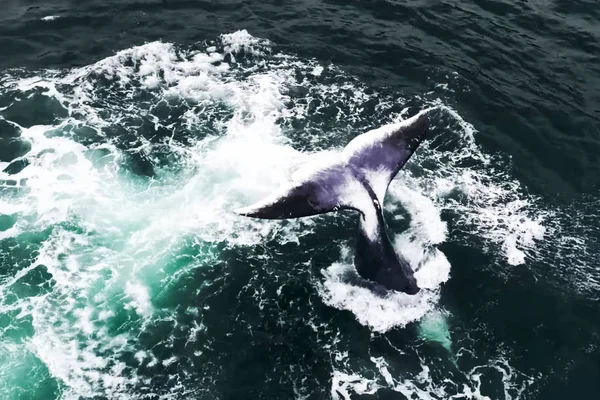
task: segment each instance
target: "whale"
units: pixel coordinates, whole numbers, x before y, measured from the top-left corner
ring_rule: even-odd
[[[367,281],[383,287],[385,291],[391,290],[413,295],[420,291],[411,266],[404,256],[396,251],[388,235],[383,210],[384,199],[389,185],[424,140],[429,129],[427,109],[400,122],[387,124],[360,134],[352,139],[341,151],[302,164],[291,174],[290,179],[258,202],[232,211],[238,215],[262,219],[293,219],[338,211],[351,210],[359,215],[354,250],[354,266],[358,274]]]

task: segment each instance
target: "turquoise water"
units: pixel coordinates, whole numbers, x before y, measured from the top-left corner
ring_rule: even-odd
[[[339,14],[370,10],[372,27],[341,24],[356,36],[330,37],[337,49],[329,55],[312,35],[329,31],[296,27],[298,34],[283,39],[279,30],[233,28],[187,40],[170,40],[139,30],[105,49],[111,35],[80,37],[81,44],[99,42],[84,62],[83,50],[67,62],[46,55],[34,62],[14,46],[0,77],[0,393],[7,399],[228,399],[247,398],[362,399],[544,399],[594,395],[598,373],[597,186],[592,151],[597,145],[595,103],[586,99],[577,112],[530,106],[529,115],[522,107],[532,92],[515,78],[509,85],[494,77],[494,67],[481,58],[477,80],[464,68],[426,63],[431,51],[459,40],[450,36],[404,49],[404,62],[389,68],[396,48],[378,49],[389,39],[373,39],[368,30],[399,23],[374,5],[328,3]],[[425,107],[433,107],[430,135],[389,188],[384,211],[397,249],[410,260],[422,291],[415,297],[393,292],[382,298],[362,286],[351,262],[356,215],[343,213],[286,221],[264,221],[236,216],[230,211],[259,199],[284,182],[301,162],[336,151],[361,132],[414,114]],[[56,3],[57,11],[32,9],[41,33],[49,26],[83,28],[81,17]],[[121,12],[146,22],[162,9],[129,2]],[[189,4],[167,1],[163,21],[179,22],[169,12],[185,13]],[[477,34],[462,36],[464,47],[476,38],[484,48],[499,36]],[[104,23],[113,10],[90,7],[88,13]],[[502,18],[500,9],[484,11],[480,24]],[[205,17],[238,13],[216,4]],[[364,28],[365,54],[353,54]],[[417,38],[422,18],[408,19]],[[436,12],[419,4],[417,15]],[[301,13],[285,21],[310,21]],[[509,100],[504,88],[522,92]],[[20,23],[16,13],[5,29]],[[64,46],[79,42],[65,37]],[[124,22],[115,16],[114,27]]]

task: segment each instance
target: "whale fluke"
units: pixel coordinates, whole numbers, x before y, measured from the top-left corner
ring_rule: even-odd
[[[418,114],[399,123],[389,124],[359,135],[349,142],[342,152],[326,160],[313,161],[302,165],[291,177],[291,181],[264,199],[250,206],[234,210],[238,215],[266,219],[284,219],[306,217],[341,210],[354,210],[360,213],[354,261],[357,271],[363,278],[379,283],[386,288],[415,295],[419,290],[410,265],[402,256],[396,253],[386,231],[386,224],[383,216],[382,207],[389,183],[406,163],[426,136],[429,126],[426,110]]]

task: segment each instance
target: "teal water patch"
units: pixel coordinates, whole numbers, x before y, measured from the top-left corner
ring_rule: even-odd
[[[49,232],[24,232],[14,238],[0,240],[0,335],[2,342],[0,349],[0,391],[5,399],[42,399],[58,396],[60,384],[51,376],[47,367],[29,348],[30,340],[35,334],[32,311],[36,301],[42,301],[52,293],[53,279],[45,266],[35,262],[42,244],[49,236]]]
[[[17,174],[19,173],[25,168],[29,165],[29,161],[26,159],[19,159],[10,163],[3,171],[4,172],[10,175]]]
[[[31,142],[17,138],[0,138],[0,162],[10,162],[14,160],[19,157],[21,157],[28,153],[31,149]]]
[[[19,128],[15,125],[17,124],[10,123],[0,116],[0,139],[2,139],[15,138],[19,136],[20,132]]]
[[[427,341],[434,342],[438,344],[448,351],[452,355],[453,353],[451,336],[447,320],[448,316],[444,311],[436,310],[425,315],[418,323],[418,333],[421,338]]]
[[[4,341],[0,355],[0,391],[4,399],[9,400],[20,400],[24,399],[41,400],[59,398],[61,393],[62,385],[53,378],[49,372],[45,364],[34,354],[26,349],[26,342],[20,341],[12,343],[8,341]]]
[[[0,214],[0,231],[5,231],[13,227],[15,224],[18,218],[17,214],[13,214],[9,215]]]

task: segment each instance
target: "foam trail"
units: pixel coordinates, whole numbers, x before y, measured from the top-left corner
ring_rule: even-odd
[[[30,387],[34,396],[39,381],[11,372],[29,366],[56,381],[62,398],[105,397],[114,399],[202,397],[198,385],[209,393],[217,387],[210,350],[223,339],[209,336],[215,326],[201,321],[212,310],[196,304],[181,314],[168,295],[177,291],[190,275],[223,265],[223,249],[244,252],[255,267],[246,292],[235,294],[265,318],[286,327],[291,323],[268,288],[294,286],[291,273],[278,276],[269,263],[274,256],[261,243],[300,244],[321,224],[335,224],[337,220],[259,221],[236,216],[231,210],[263,197],[287,179],[296,166],[320,156],[317,150],[337,151],[359,132],[394,119],[399,105],[408,110],[407,100],[374,92],[339,69],[284,54],[271,55],[269,43],[242,30],[189,50],[157,41],[128,49],[93,64],[66,71],[10,72],[0,80],[1,91],[20,100],[10,106],[26,109],[49,103],[56,111],[55,121],[35,121],[31,127],[17,126],[21,140],[31,143],[31,150],[21,157],[30,164],[17,173],[0,172],[0,181],[16,180],[17,186],[0,184],[0,208],[16,220],[12,227],[0,232],[0,242],[7,253],[25,254],[10,272],[0,276],[0,315],[13,322],[20,339],[0,348],[0,375],[11,381],[10,387]],[[393,232],[396,250],[408,256],[423,292],[414,297],[393,293],[383,298],[364,288],[355,273],[347,249],[333,265],[321,265],[322,276],[302,277],[303,286],[311,283],[319,295],[301,315],[314,323],[316,335],[329,335],[313,308],[323,305],[351,311],[358,322],[378,334],[406,326],[437,310],[441,287],[450,277],[450,264],[437,246],[456,237],[441,217],[443,211],[455,210],[459,216],[453,224],[459,232],[476,230],[494,252],[505,243],[504,257],[517,264],[534,251],[543,234],[544,220],[531,211],[532,200],[519,194],[519,186],[505,175],[480,166],[492,163],[474,143],[472,128],[450,108],[425,102],[447,127],[449,134],[420,148],[403,173],[391,184],[385,212],[392,218],[405,210],[408,229]],[[381,387],[433,397],[442,390],[433,384],[424,364],[422,375],[402,375],[404,371],[392,371],[383,358],[373,358],[367,367],[382,376],[366,378],[363,370],[345,365],[349,359],[339,356],[340,364],[332,365],[332,395],[348,398],[350,392],[373,393]],[[207,292],[227,291],[232,277],[210,278],[184,294],[200,299]],[[194,352],[176,353],[180,333]],[[201,371],[202,385],[185,375],[191,371]],[[336,349],[347,351],[345,342],[326,350],[337,360]],[[154,330],[166,333],[150,345],[146,342]],[[475,167],[460,166],[465,159],[474,160]],[[305,371],[288,371],[303,380]],[[181,315],[192,318],[197,325],[180,320]],[[169,392],[165,381],[178,381]],[[344,239],[331,245],[346,249]],[[300,135],[293,124],[303,124]]]

